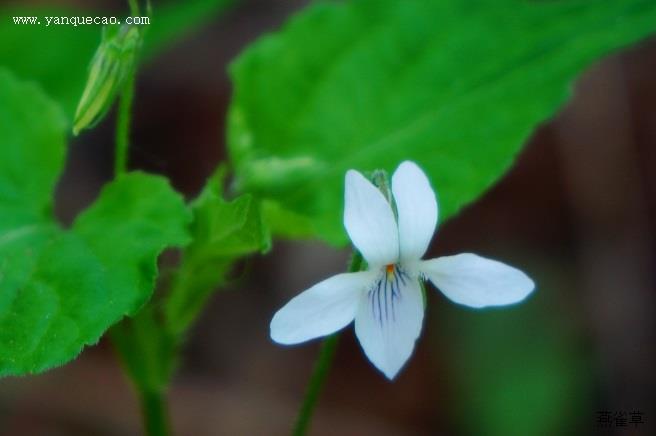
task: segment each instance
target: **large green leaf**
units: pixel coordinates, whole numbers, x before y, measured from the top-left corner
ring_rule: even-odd
[[[378,168],[392,170],[404,159],[413,159],[428,172],[440,196],[441,216],[446,218],[482,193],[509,168],[517,152],[539,123],[550,117],[566,100],[575,77],[596,59],[620,47],[639,41],[656,28],[656,3],[652,0],[565,0],[543,1],[513,0],[356,0],[349,2],[313,4],[290,21],[280,32],[263,38],[240,56],[230,68],[235,90],[229,117],[229,149],[236,168],[238,187],[279,203],[280,208],[305,217],[317,236],[337,244],[346,241],[340,218],[343,201],[343,176],[347,169],[372,170]],[[285,227],[285,222],[274,221],[273,228]]]
[[[89,10],[66,9],[12,8],[0,8],[0,67],[6,67],[22,78],[38,81],[50,95],[63,105],[67,117],[71,119],[84,87],[87,76],[87,69],[95,50],[101,40],[101,25],[84,25],[75,27],[70,25],[51,25],[47,27],[45,17],[109,16],[108,13]],[[163,3],[154,2],[153,15],[145,43],[144,51],[146,56],[151,56],[161,51],[176,38],[207,21],[231,4],[233,0],[176,0]],[[37,16],[42,25],[13,25],[13,16]],[[117,14],[117,18],[122,20],[123,16]]]
[[[33,85],[25,85],[5,71],[0,69],[0,193],[0,375],[35,373],[66,362],[76,356],[85,345],[95,343],[107,328],[124,316],[134,314],[151,295],[154,285],[157,255],[167,246],[185,244],[188,240],[187,226],[190,218],[182,198],[160,177],[136,173],[123,176],[107,186],[96,202],[77,219],[70,230],[61,229],[52,214],[52,193],[63,166],[65,153],[65,122],[61,111]]]

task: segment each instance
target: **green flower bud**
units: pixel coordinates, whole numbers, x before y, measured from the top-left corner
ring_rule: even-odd
[[[377,187],[388,201],[391,205],[393,202],[392,195],[391,191],[389,187],[388,176],[387,172],[381,169],[373,171],[371,175],[370,179],[373,185]]]
[[[89,73],[86,85],[76,111],[73,128],[73,132],[76,136],[80,131],[95,126],[108,112],[129,76],[135,70],[138,52],[142,41],[142,35],[138,27],[126,25],[116,26],[104,26],[101,42],[89,66]]]

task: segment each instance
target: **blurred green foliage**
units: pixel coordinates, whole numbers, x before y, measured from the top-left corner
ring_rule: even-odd
[[[452,305],[445,305],[435,321],[435,331],[442,332],[441,338],[446,344],[439,356],[439,360],[447,362],[454,377],[450,381],[454,390],[453,416],[459,420],[458,427],[466,430],[465,434],[492,436],[545,436],[565,434],[586,434],[595,424],[592,383],[594,369],[587,355],[577,321],[566,316],[572,307],[562,307],[562,296],[573,290],[567,289],[559,268],[550,268],[542,261],[541,273],[537,280],[540,288],[537,293],[520,307],[477,311],[468,310]]]
[[[44,16],[104,16],[108,14],[96,11],[65,8],[13,8],[0,7],[0,67],[8,68],[18,77],[37,81],[47,93],[62,105],[68,119],[72,120],[74,112],[85,85],[89,64],[96,48],[100,42],[102,27],[95,25],[72,26],[62,25],[45,27]],[[235,1],[233,0],[176,0],[163,3],[155,2],[147,37],[144,43],[144,57],[149,58],[165,49],[175,41],[193,29],[209,21]],[[41,26],[12,24],[12,16],[39,16],[42,20]],[[128,15],[127,1],[124,15]]]
[[[19,78],[36,81],[54,99],[63,106],[66,117],[70,122],[86,82],[87,67],[100,40],[102,28],[98,26],[53,26],[49,27],[11,24],[13,15],[65,16],[74,16],[80,12],[68,9],[61,10],[43,9],[0,9],[0,20],[3,24],[0,28],[0,66],[9,69]]]
[[[344,172],[349,168],[391,170],[404,159],[414,160],[429,174],[440,197],[441,217],[445,219],[479,196],[509,168],[517,152],[538,124],[554,114],[569,94],[574,78],[598,57],[645,37],[656,28],[656,3],[652,0],[584,0],[550,1],[498,0],[356,0],[348,2],[316,2],[291,19],[280,32],[266,36],[246,50],[230,68],[235,90],[229,117],[229,149],[235,166],[237,188],[279,203],[268,219],[276,234],[288,234],[288,215],[295,214],[305,236],[311,228],[314,236],[339,245],[346,241],[341,219]]]

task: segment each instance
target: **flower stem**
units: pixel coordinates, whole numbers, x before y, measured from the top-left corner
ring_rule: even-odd
[[[171,433],[169,431],[168,408],[165,394],[161,392],[151,391],[142,391],[140,393],[144,424],[145,434],[149,436],[167,436]]]
[[[132,109],[134,97],[135,77],[135,71],[130,72],[121,94],[118,112],[118,118],[116,132],[115,165],[115,177],[125,173],[127,168],[127,164],[129,141],[131,121]]]
[[[339,334],[336,333],[323,340],[315,366],[309,382],[307,390],[296,420],[293,431],[293,436],[303,436],[307,434],[314,410],[318,401],[319,396],[324,386],[337,349]],[[352,257],[348,270],[348,272],[352,272],[361,271],[363,264],[363,259],[359,252],[355,252]]]
[[[133,387],[140,401],[141,411],[144,433],[149,436],[167,436],[171,434],[168,412],[167,398],[168,388],[173,370],[175,357],[172,346],[158,319],[157,308],[152,304],[148,304],[134,317],[125,319],[110,330],[110,336],[123,370]]]
[[[322,389],[324,385],[337,348],[339,338],[338,334],[333,334],[325,339],[322,343],[318,358],[316,363],[301,407],[294,427],[293,436],[303,436],[307,434],[312,415]]]

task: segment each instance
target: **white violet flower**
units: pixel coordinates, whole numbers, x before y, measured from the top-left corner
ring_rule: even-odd
[[[401,164],[393,175],[391,185],[396,211],[380,190],[356,170],[346,172],[344,222],[348,235],[368,264],[368,271],[338,274],[315,285],[294,298],[275,314],[270,325],[271,338],[279,344],[296,344],[333,333],[355,321],[355,333],[366,355],[372,363],[390,379],[394,378],[411,355],[421,330],[425,308],[421,280],[428,280],[453,302],[475,308],[506,305],[522,301],[534,288],[534,282],[521,271],[500,262],[468,253],[425,260],[421,260],[431,240],[437,224],[438,208],[435,194],[426,176],[415,163],[407,161]]]

